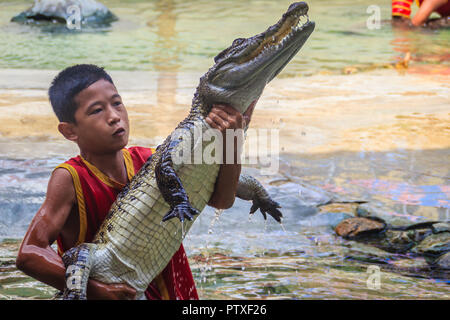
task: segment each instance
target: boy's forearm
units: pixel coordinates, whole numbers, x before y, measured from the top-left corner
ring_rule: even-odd
[[[419,10],[416,14],[412,19],[411,21],[413,25],[418,26],[419,26],[426,22],[429,17],[435,10],[441,6],[446,3],[446,0],[429,0],[425,2],[420,6]]]
[[[229,141],[225,138],[227,130],[241,130],[248,126],[257,101],[256,99],[249,106],[246,112],[242,115],[230,106],[220,105],[214,105],[206,119],[207,123],[213,128],[221,131],[224,139],[223,156],[224,164],[221,164],[220,170],[216,182],[215,189],[208,204],[209,205],[219,209],[226,209],[231,207],[234,202],[240,174],[241,170],[240,160],[240,153],[238,145],[244,142],[235,135],[233,140]],[[227,163],[227,150],[233,153],[233,162]],[[227,147],[227,143],[234,143],[232,144]]]
[[[59,255],[50,247],[44,248],[33,245],[25,245],[20,251],[16,261],[17,267],[26,274],[33,278],[57,289],[62,290],[64,289],[65,275],[65,267]]]
[[[226,209],[230,208],[233,204],[235,200],[235,196],[241,170],[241,164],[222,164],[219,171],[214,192],[208,204],[218,209]]]
[[[237,187],[241,171],[241,164],[237,162],[239,157],[238,152],[238,139],[235,137],[233,145],[230,151],[234,154],[232,163],[226,163],[227,155],[227,149],[229,150],[226,143],[224,144],[223,151],[223,163],[220,167],[213,194],[208,204],[218,209],[228,209],[234,204]]]
[[[31,245],[20,249],[16,263],[17,267],[27,275],[60,291],[63,291],[65,286],[65,267],[60,257],[51,247],[43,248]],[[89,279],[87,287],[87,295],[88,299],[134,299],[136,293],[134,289],[123,284],[104,284],[93,279]]]

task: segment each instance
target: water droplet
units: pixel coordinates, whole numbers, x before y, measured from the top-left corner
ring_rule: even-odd
[[[222,209],[216,209],[215,212],[215,216],[212,220],[210,224],[210,226],[208,230],[208,234],[212,234],[213,230],[213,227],[215,223],[219,220],[220,216],[224,210]]]
[[[186,234],[184,226],[184,221],[181,221],[181,236],[183,240]]]

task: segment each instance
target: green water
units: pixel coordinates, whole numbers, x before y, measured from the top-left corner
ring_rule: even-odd
[[[104,66],[108,69],[125,70],[138,70],[203,71],[210,67],[214,56],[230,44],[236,37],[247,37],[261,32],[277,21],[290,4],[290,0],[273,1],[269,0],[247,1],[234,0],[224,1],[174,0],[132,1],[102,0],[120,19],[109,27],[96,32],[86,29],[76,33],[64,32],[43,32],[39,28],[11,23],[9,19],[28,7],[32,1],[0,1],[0,68],[24,68],[57,70],[76,63],[92,63]],[[309,75],[322,71],[341,72],[344,67],[357,64],[365,66],[394,62],[402,57],[405,51],[412,52],[413,58],[423,63],[448,63],[448,45],[450,38],[450,31],[424,32],[402,32],[392,29],[389,23],[382,21],[380,29],[368,30],[366,22],[371,15],[365,11],[374,2],[369,0],[357,1],[308,1],[310,8],[309,17],[316,22],[316,29],[307,44],[284,71],[284,76]],[[390,19],[390,2],[386,1],[379,4],[382,20]]]

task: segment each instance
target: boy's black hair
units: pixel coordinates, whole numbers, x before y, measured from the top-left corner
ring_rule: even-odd
[[[60,72],[53,80],[48,92],[51,105],[56,115],[60,122],[68,122],[75,123],[75,113],[78,107],[75,101],[75,96],[95,82],[102,79],[108,81],[114,85],[113,81],[103,68],[90,64],[79,64],[67,68]]]

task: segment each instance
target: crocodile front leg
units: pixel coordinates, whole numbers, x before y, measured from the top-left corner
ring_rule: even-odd
[[[245,174],[241,174],[239,180],[236,193],[237,197],[244,200],[250,200],[253,202],[252,206],[250,210],[250,214],[253,214],[258,208],[264,217],[264,219],[268,219],[267,218],[266,212],[273,217],[277,221],[281,224],[282,213],[277,209],[281,207],[276,201],[272,200],[270,196],[260,182],[253,177]]]
[[[65,287],[62,298],[65,300],[87,300],[87,286],[91,267],[93,263],[92,259],[95,248],[95,244],[88,244],[84,243],[76,247],[71,248],[64,253],[62,257],[63,262],[66,268],[65,279],[66,277]]]
[[[193,215],[201,213],[191,205],[187,194],[182,184],[182,183],[174,169],[171,153],[176,146],[180,143],[180,140],[171,140],[162,152],[161,157],[155,168],[155,175],[158,187],[164,199],[170,206],[169,212],[163,217],[162,221],[166,221],[172,218],[177,217],[183,222],[186,216],[189,220],[193,220]]]

